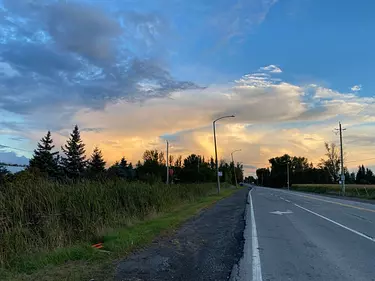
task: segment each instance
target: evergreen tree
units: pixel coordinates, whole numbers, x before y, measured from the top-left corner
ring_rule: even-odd
[[[92,156],[91,154],[91,158],[89,161],[89,167],[88,167],[90,175],[92,176],[96,176],[104,173],[105,171],[105,167],[106,163],[103,158],[102,151],[97,148],[99,147],[95,147]]]
[[[71,178],[75,179],[81,176],[85,170],[86,165],[85,156],[85,144],[82,142],[79,130],[77,124],[73,131],[70,135],[70,138],[62,149],[66,156],[62,158],[62,165],[64,169],[67,176]]]
[[[58,162],[59,158],[58,156],[58,152],[51,152],[55,147],[52,140],[50,131],[48,131],[45,137],[43,137],[37,145],[37,149],[35,149],[33,157],[30,161],[29,167],[32,169],[35,168],[39,170],[40,172],[44,173],[48,176],[53,177],[58,175]]]
[[[358,171],[356,177],[356,183],[361,184],[362,182],[363,184],[365,180],[366,172],[364,166],[362,165],[363,166],[358,166]]]

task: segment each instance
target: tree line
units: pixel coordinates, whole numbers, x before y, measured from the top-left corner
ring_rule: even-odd
[[[98,147],[95,147],[89,158],[86,158],[86,152],[85,145],[81,137],[78,126],[76,124],[65,145],[61,146],[61,152],[57,150],[53,142],[52,136],[50,131],[39,141],[31,159],[25,171],[19,172],[13,175],[8,172],[5,167],[0,166],[0,184],[5,181],[26,173],[43,177],[53,180],[64,181],[75,181],[83,179],[100,180],[121,178],[130,181],[138,180],[150,183],[166,181],[167,174],[166,161],[164,152],[156,150],[146,150],[143,155],[142,160],[138,162],[135,166],[124,157],[107,168],[102,152]],[[179,156],[169,155],[170,178],[170,183],[184,182],[182,183],[212,182],[216,180],[216,166],[213,158],[206,159],[200,155],[192,154],[183,159]],[[243,165],[240,163],[227,162],[222,159],[219,164],[219,169],[222,173],[221,182],[235,183],[235,172],[238,181],[243,181]]]
[[[339,183],[340,177],[340,169],[341,163],[338,148],[334,143],[325,143],[325,157],[321,159],[317,166],[315,166],[304,157],[291,156],[287,154],[269,159],[270,167],[256,169],[256,174],[257,178],[251,177],[245,178],[245,182],[249,182],[256,183],[260,185],[275,187],[283,187],[287,185],[287,170],[289,166],[289,181],[290,187],[293,183],[298,184],[330,184]],[[349,184],[375,184],[375,177],[371,169],[367,168],[363,165],[359,165],[357,173],[349,173],[348,169],[344,167],[345,182]]]

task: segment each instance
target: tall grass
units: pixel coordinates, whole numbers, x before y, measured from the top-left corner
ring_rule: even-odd
[[[161,183],[152,185],[142,183],[119,180],[96,182],[85,181],[73,184],[63,184],[30,177],[25,177],[0,187],[0,265],[4,268],[8,268],[17,263],[19,259],[27,255],[73,245],[79,242],[100,242],[101,236],[108,229],[124,226],[131,220],[144,218],[155,213],[164,212],[185,201],[192,201],[214,192],[214,185],[210,184],[173,185],[169,186]]]

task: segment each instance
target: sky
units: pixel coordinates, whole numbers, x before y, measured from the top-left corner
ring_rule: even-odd
[[[268,158],[285,154],[304,156],[316,165],[324,154],[324,141],[339,144],[339,137],[335,131],[340,120],[345,130],[343,134],[346,166],[353,171],[358,164],[375,167],[375,105],[373,71],[375,62],[374,11],[375,2],[363,0],[354,1],[292,0],[94,0],[0,0],[0,161],[25,162],[25,157],[30,158],[38,140],[50,129],[57,148],[64,144],[75,124],[80,127],[88,155],[98,145],[109,165],[124,156],[135,164],[146,149],[165,150],[166,139],[171,143],[170,153],[176,156],[194,153],[209,156],[214,155],[212,128],[212,120],[225,115],[235,115],[235,118],[220,120],[217,125],[218,157],[229,160],[231,151],[242,149],[235,154],[235,160],[243,163],[247,174],[253,174],[256,168],[268,166]]]

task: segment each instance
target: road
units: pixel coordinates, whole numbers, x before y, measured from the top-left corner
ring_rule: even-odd
[[[248,281],[275,280],[299,280],[317,280],[364,281],[375,280],[375,205],[347,200],[303,193],[260,187],[255,187],[249,192],[246,213],[246,225],[244,233],[245,242],[243,256],[238,266],[232,274],[232,280]]]

